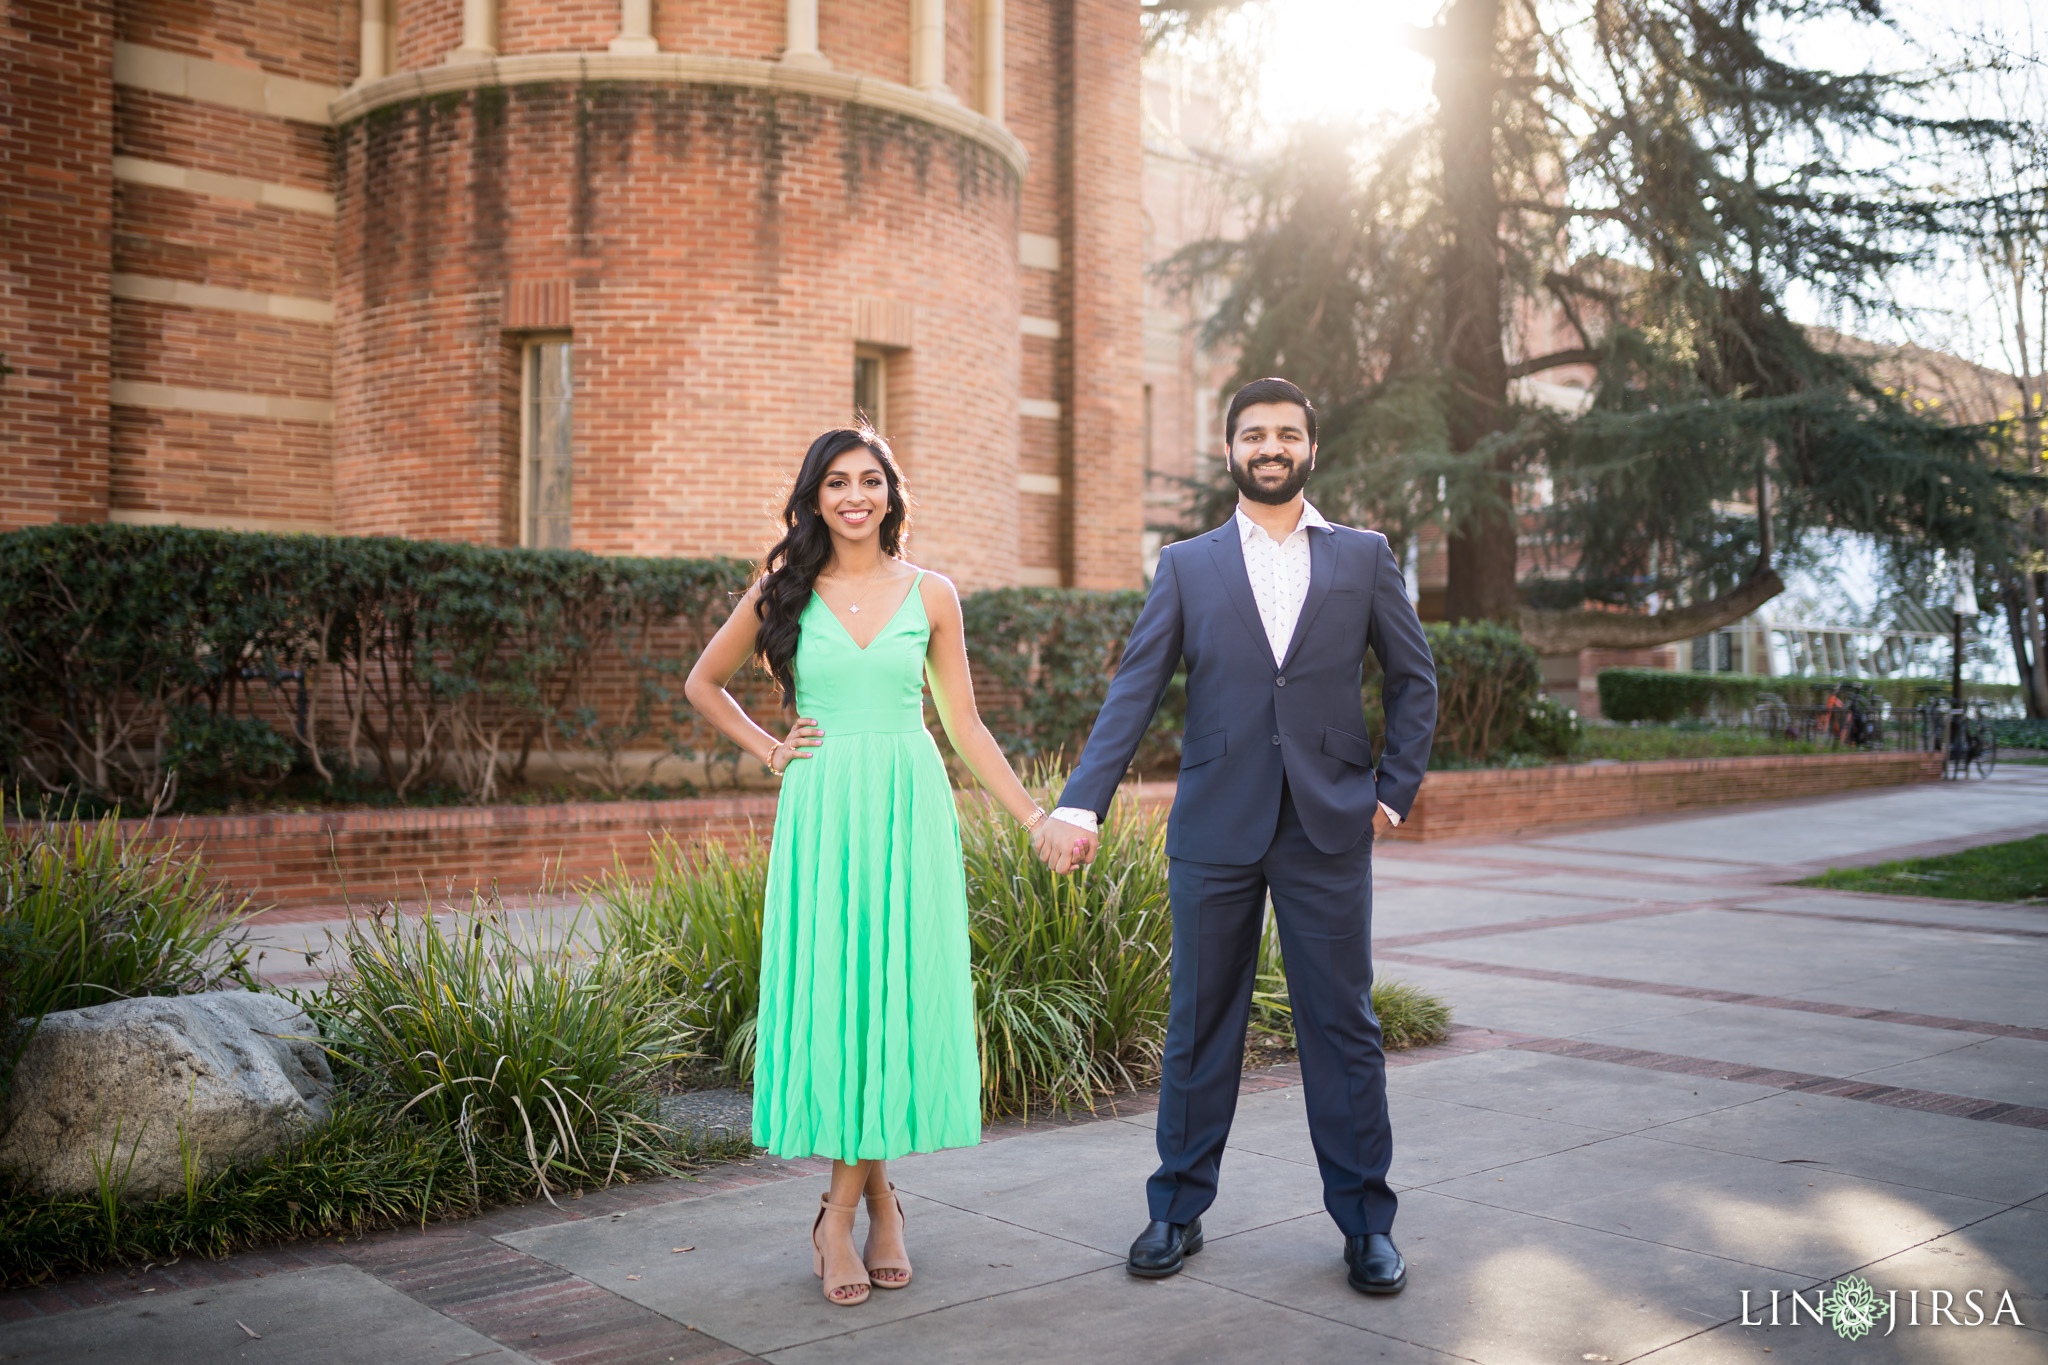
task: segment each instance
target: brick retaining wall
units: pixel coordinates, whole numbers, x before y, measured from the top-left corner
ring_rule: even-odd
[[[517,894],[572,884],[622,866],[635,873],[648,869],[650,836],[665,830],[680,841],[736,840],[771,829],[776,801],[771,794],[683,800],[218,817],[122,822],[130,835],[176,838],[186,850],[204,855],[219,880],[262,903],[285,906],[398,899],[461,897],[477,886]],[[1737,758],[1434,773],[1397,838],[1421,840],[1506,836],[1541,828],[1749,801],[1798,797],[1939,779],[1939,754],[1902,753]],[[1171,802],[1173,783],[1142,783],[1135,789],[1139,801],[1151,807]]]
[[[774,820],[774,796],[744,794],[726,798],[261,815],[122,821],[124,833],[177,840],[184,851],[202,854],[217,879],[265,906],[420,900],[424,892],[439,900],[494,886],[508,895],[565,887],[610,871],[616,864],[643,874],[651,864],[650,836],[665,830],[682,842],[744,839],[754,829],[766,840]]]
[[[1932,752],[1747,757],[1583,764],[1526,769],[1437,772],[1428,775],[1411,816],[1396,837],[1426,841],[1469,837],[1504,837],[1543,828],[1745,802],[1814,796],[1860,789],[1940,779],[1942,755]]]

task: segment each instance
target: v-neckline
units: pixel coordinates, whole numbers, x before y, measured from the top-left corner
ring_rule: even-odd
[[[924,573],[919,571],[898,605],[866,645],[860,644],[822,595],[814,588],[814,596],[856,651],[865,654],[891,627],[907,606],[910,599],[918,590]]]

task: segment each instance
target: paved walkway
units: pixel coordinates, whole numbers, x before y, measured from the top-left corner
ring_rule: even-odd
[[[1382,969],[1448,995],[1461,1025],[1451,1045],[1404,1055],[1390,1075],[1407,1292],[1369,1301],[1345,1287],[1336,1233],[1322,1212],[1297,1079],[1287,1067],[1248,1078],[1205,1249],[1176,1280],[1136,1282],[1121,1270],[1154,1154],[1143,1100],[1098,1121],[1004,1128],[978,1149],[910,1158],[895,1166],[919,1272],[911,1288],[841,1311],[821,1299],[803,1240],[819,1190],[815,1163],[750,1162],[716,1169],[704,1182],[638,1186],[427,1230],[110,1276],[0,1297],[0,1360],[127,1362],[651,1362],[1248,1361],[1718,1362],[1722,1361],[2048,1363],[2048,908],[1820,893],[1776,884],[1809,870],[1998,841],[2048,829],[2048,769],[2014,769],[1982,784],[1918,787],[1477,846],[1383,848],[1376,925]],[[1823,1325],[1743,1326],[1743,1291],[1754,1323],[1850,1272],[1899,1297],[1893,1332],[1850,1343]],[[2025,1327],[1989,1323],[2005,1292]],[[1970,1327],[1969,1290],[1988,1321]]]

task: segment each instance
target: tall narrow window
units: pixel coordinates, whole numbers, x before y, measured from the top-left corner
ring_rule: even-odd
[[[853,383],[853,405],[856,415],[863,418],[880,433],[887,434],[886,401],[886,357],[878,352],[860,350],[855,353]]]
[[[567,337],[536,340],[527,344],[524,374],[522,475],[524,512],[522,543],[535,548],[571,548],[572,436],[572,346]]]

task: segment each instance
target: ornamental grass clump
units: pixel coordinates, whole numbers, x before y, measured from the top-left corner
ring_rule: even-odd
[[[201,862],[178,855],[174,842],[126,838],[110,816],[90,825],[48,821],[0,832],[0,923],[18,925],[28,944],[15,969],[13,988],[19,1013],[29,1017],[138,996],[190,993],[253,984],[243,923],[249,908],[208,881]]]
[[[599,925],[604,954],[639,966],[655,990],[674,1003],[678,1020],[692,1032],[697,1050],[712,1061],[723,1079],[742,1083],[752,1075],[762,944],[762,917],[769,853],[756,839],[731,850],[720,842],[683,846],[665,833],[654,842],[652,877],[641,883],[616,869],[594,889],[605,907]]]
[[[315,1020],[345,1086],[402,1119],[454,1137],[478,1192],[514,1182],[543,1195],[636,1172],[675,1173],[674,1133],[656,1120],[654,1075],[681,1055],[686,1031],[642,964],[607,954],[583,955],[574,923],[556,934],[537,924],[516,938],[502,909],[481,904],[469,913],[376,916],[356,921],[336,943],[336,972],[326,991],[295,997]]]
[[[1143,1083],[1157,1075],[1170,991],[1171,920],[1167,899],[1164,812],[1140,810],[1124,797],[1101,833],[1099,853],[1086,871],[1066,878],[1051,873],[1032,850],[1029,832],[983,798],[963,804],[961,828],[970,914],[970,929],[985,1112],[991,1115],[1043,1107],[1092,1106],[1094,1097]],[[1032,784],[1040,804],[1050,808],[1058,785],[1043,771]]]
[[[1411,984],[1376,974],[1370,995],[1373,1010],[1380,1023],[1384,1050],[1392,1052],[1438,1043],[1450,1036],[1451,1009],[1447,1001]],[[1257,1026],[1285,1036],[1292,1033],[1291,1008],[1278,936],[1269,912],[1263,935],[1253,997],[1253,1021]]]

